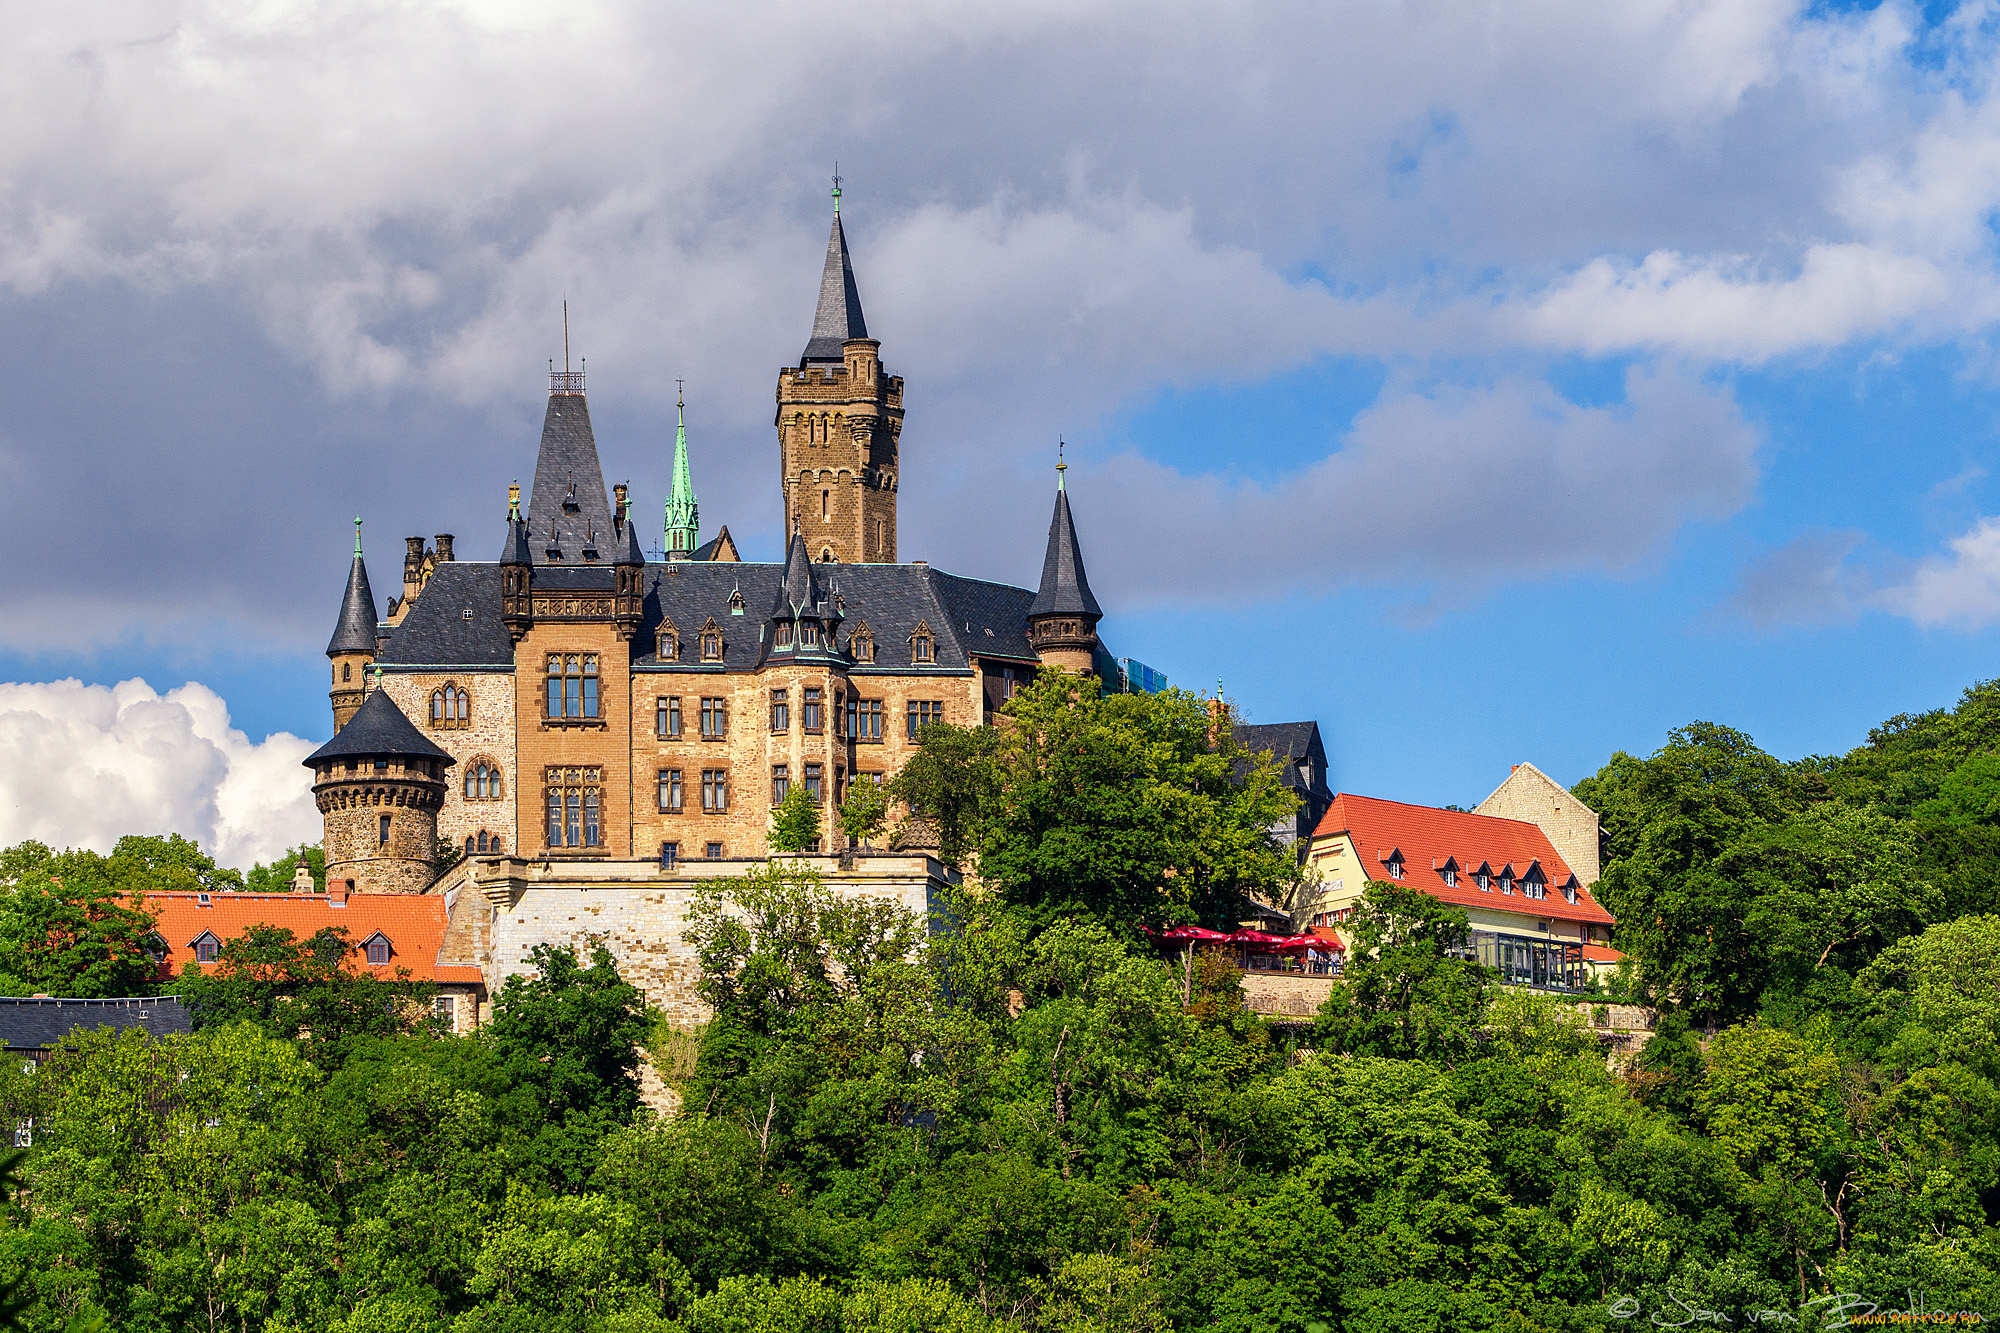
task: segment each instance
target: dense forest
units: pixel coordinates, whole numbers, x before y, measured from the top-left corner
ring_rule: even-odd
[[[704,896],[692,931],[714,1020],[690,1033],[651,1016],[609,958],[542,949],[471,1036],[431,1030],[418,987],[357,976],[337,947],[268,930],[231,942],[213,976],[181,979],[199,1030],[164,1042],[101,1032],[32,1071],[0,1069],[5,1115],[36,1125],[0,1224],[0,1277],[25,1329],[685,1333],[869,1330],[1562,1330],[1771,1323],[1821,1328],[2000,1311],[2000,683],[1978,685],[1953,709],[1892,719],[1848,755],[1781,763],[1729,728],[1696,722],[1645,758],[1619,753],[1574,790],[1604,815],[1607,861],[1599,892],[1634,963],[1618,987],[1659,1012],[1650,1041],[1615,1072],[1574,1001],[1503,988],[1461,953],[1463,915],[1415,892],[1373,884],[1345,979],[1313,1021],[1275,1025],[1244,1008],[1234,971],[1213,957],[1187,974],[1155,957],[1142,926],[1229,918],[1243,898],[1299,892],[1296,868],[1262,833],[1288,799],[1267,767],[1212,743],[1203,703],[1187,695],[1090,699],[1046,681],[1024,692],[1000,730],[932,729],[895,791],[980,881],[932,923],[877,903],[843,901],[785,860]],[[12,989],[111,995],[145,984],[134,890],[234,882],[187,843],[134,837],[106,857],[24,844],[0,854],[0,982]],[[633,1073],[643,1060],[680,1094],[682,1113],[662,1119],[641,1108]],[[300,852],[250,879],[282,889]]]

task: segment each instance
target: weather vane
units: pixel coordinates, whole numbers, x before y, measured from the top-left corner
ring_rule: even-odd
[[[832,177],[832,195],[835,215],[839,214],[842,177],[839,172],[837,159],[834,173]]]

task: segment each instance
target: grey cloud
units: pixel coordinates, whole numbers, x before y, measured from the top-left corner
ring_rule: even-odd
[[[1850,622],[1858,617],[1871,591],[1868,577],[1848,561],[1866,536],[1856,531],[1812,531],[1760,556],[1740,573],[1737,588],[1725,607],[1749,620],[1757,628],[1767,630],[1789,627],[1819,627]]]

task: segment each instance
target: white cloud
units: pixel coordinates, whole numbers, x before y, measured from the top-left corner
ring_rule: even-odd
[[[2000,622],[2000,518],[1983,517],[1964,533],[1947,541],[1947,552],[1924,559],[1906,581],[1880,590],[1875,596],[1876,604],[1926,627],[1946,626],[1976,630]]]
[[[114,687],[88,686],[72,679],[47,683],[0,683],[0,846],[32,838],[56,846],[79,846],[107,852],[120,836],[136,833],[178,833],[193,839],[221,863],[241,868],[273,859],[295,844],[318,841],[321,825],[302,762],[315,745],[282,732],[255,743],[230,726],[225,701],[203,685],[190,682],[161,695],[141,679],[124,681]]]

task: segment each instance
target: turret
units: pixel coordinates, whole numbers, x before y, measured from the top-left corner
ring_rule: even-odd
[[[1078,673],[1092,673],[1099,642],[1095,629],[1103,614],[1089,587],[1063,479],[1067,464],[1058,462],[1058,489],[1040,586],[1028,613],[1028,638],[1043,664]]]
[[[366,671],[376,658],[378,617],[361,550],[361,518],[355,518],[355,547],[348,581],[336,627],[326,651],[331,663],[330,695],[336,732],[340,731],[360,708],[366,693]]]
[[[684,417],[684,397],[677,400],[677,427],[671,492],[664,509],[665,554],[668,560],[684,560],[690,558],[699,545],[699,507],[692,485]]]
[[[314,796],[323,817],[323,845],[329,887],[344,881],[358,892],[420,893],[436,877],[437,817],[445,796],[445,771],[454,762],[451,756],[422,736],[378,683],[342,729],[303,763],[314,772]]]
[[[822,590],[814,565],[808,555],[803,536],[795,530],[789,545],[785,576],[770,615],[769,655],[785,660],[819,657],[837,658],[837,628],[842,614]]]
[[[619,527],[615,549],[619,553],[614,557],[613,615],[615,627],[621,641],[629,641],[638,628],[643,610],[645,557],[638,541],[636,525],[627,513],[625,485],[617,487],[618,501],[616,520]]]
[[[508,536],[500,558],[502,589],[502,618],[514,643],[518,643],[532,623],[532,600],[533,564],[528,523],[521,513],[519,482],[510,484],[510,503],[508,519]]]

